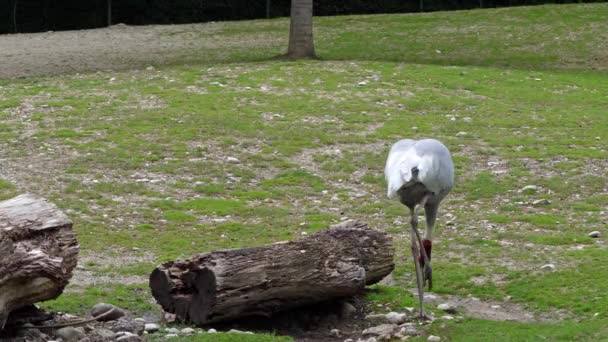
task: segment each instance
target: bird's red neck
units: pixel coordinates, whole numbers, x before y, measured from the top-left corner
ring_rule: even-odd
[[[429,261],[431,260],[432,242],[432,241],[427,239],[423,239],[422,241],[424,250],[425,250]],[[421,250],[421,253],[419,257],[419,262],[423,267],[425,263],[424,261],[424,258]]]

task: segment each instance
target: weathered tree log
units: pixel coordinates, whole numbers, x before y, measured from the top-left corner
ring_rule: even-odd
[[[363,223],[349,221],[292,242],[282,242],[254,248],[223,250],[194,256],[186,260],[170,261],[159,266],[149,275],[152,294],[165,311],[175,314],[179,320],[192,322],[200,325],[249,316],[270,316],[277,312],[296,307],[360,293],[366,285],[378,282],[394,269],[393,257],[394,251],[391,237],[386,233],[370,229]]]
[[[75,234],[72,230],[72,221],[61,211],[55,206],[46,200],[29,194],[24,194],[0,203],[0,330],[2,330],[11,311],[21,307],[41,301],[53,299],[60,295],[71,277],[72,271],[76,265],[79,247]]]

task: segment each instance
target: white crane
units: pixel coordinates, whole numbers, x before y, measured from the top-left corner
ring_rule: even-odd
[[[431,254],[433,233],[439,204],[450,191],[454,182],[454,168],[449,150],[439,141],[432,139],[415,140],[405,139],[399,141],[392,146],[388,156],[385,168],[385,175],[388,185],[388,197],[397,199],[403,204],[409,208],[411,228],[410,234],[411,240],[411,247],[414,260],[420,307],[420,317],[426,318],[423,306],[424,288],[426,284],[432,289],[432,281]],[[419,207],[424,207],[427,226],[425,232],[424,239],[421,239],[417,228],[418,224],[418,211]]]

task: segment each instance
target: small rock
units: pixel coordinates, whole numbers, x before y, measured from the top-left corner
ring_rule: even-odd
[[[171,334],[177,334],[181,331],[179,329],[171,327],[172,328],[166,328],[165,331],[166,333]]]
[[[181,334],[186,335],[191,335],[195,333],[195,330],[193,328],[187,327],[188,328],[183,328],[180,332]]]
[[[386,319],[389,323],[396,324],[401,324],[405,322],[407,318],[407,316],[405,313],[389,312],[389,313],[385,315]]]
[[[138,342],[143,341],[143,339],[137,335],[131,334],[123,336],[117,338],[116,341],[119,342]]]
[[[60,338],[64,341],[67,342],[78,341],[82,339],[86,336],[83,328],[65,327],[56,331],[55,335]]]
[[[453,314],[457,312],[456,306],[450,303],[442,303],[437,306],[437,309],[441,310],[448,313],[452,313]]]
[[[118,319],[121,317],[125,316],[125,312],[121,309],[111,304],[103,303],[97,303],[91,310],[91,316],[96,317],[104,314],[111,310],[114,310],[105,316],[99,318],[98,321],[109,321]]]
[[[401,334],[407,336],[416,336],[420,335],[419,331],[417,330],[415,326],[411,325],[405,325],[403,326],[402,326],[399,332]]]
[[[378,322],[385,321],[386,317],[386,315],[382,314],[370,314],[365,316],[365,320],[376,322]]]
[[[344,301],[341,308],[341,312],[340,314],[341,318],[350,318],[354,316],[356,314],[357,310],[352,304],[346,301]]]
[[[437,342],[441,341],[441,338],[438,336],[430,335],[427,339],[427,341],[432,342]]]
[[[546,264],[542,266],[541,265],[541,270],[555,270],[556,266],[553,264]]]
[[[99,328],[94,330],[93,329],[92,335],[100,337],[103,340],[114,340],[114,339],[116,335],[114,332],[108,329],[103,328]]]
[[[239,164],[240,162],[240,160],[234,157],[227,157],[226,160],[228,163]]]
[[[129,332],[138,335],[142,334],[144,330],[145,324],[143,319],[135,319],[127,317],[121,317],[113,323],[110,329],[115,332]]]
[[[437,299],[437,296],[433,294],[424,294],[424,300],[433,301]]]
[[[376,342],[379,340],[375,337],[370,337],[364,340],[362,339],[360,339],[356,342]]]
[[[154,332],[158,331],[160,328],[158,324],[154,323],[146,323],[144,326],[144,331],[151,333]]]
[[[536,192],[539,188],[538,186],[534,185],[526,185],[519,191],[524,192],[528,191],[532,192]]]
[[[342,337],[341,336],[341,331],[338,329],[331,329],[330,332],[330,336],[338,338]]]
[[[366,329],[361,333],[364,335],[380,336],[389,335],[389,336],[393,334],[398,328],[399,327],[395,324],[383,324],[376,326]]]
[[[468,133],[463,131],[461,131],[457,133],[456,136],[458,137],[462,137],[468,135]]]
[[[343,342],[356,342],[354,340],[349,338],[349,339],[344,340]]]
[[[547,199],[538,199],[533,201],[532,200],[532,205],[546,205],[551,203],[551,201]]]
[[[178,335],[176,334],[167,334],[166,336],[165,334],[165,339],[179,338],[178,337]]]
[[[495,310],[496,310],[503,308],[499,305],[492,305],[491,308]]]
[[[593,238],[597,238],[601,237],[601,233],[598,231],[593,231],[588,234],[589,237]]]
[[[212,328],[207,331],[209,333],[217,333],[217,330]]]
[[[251,332],[247,331],[243,331],[235,329],[232,329],[228,331],[228,333],[243,334],[254,334]]]
[[[441,317],[441,319],[446,320],[454,320],[454,316],[449,315],[445,315]]]

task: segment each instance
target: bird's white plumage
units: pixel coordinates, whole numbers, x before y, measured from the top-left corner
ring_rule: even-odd
[[[385,168],[385,176],[388,183],[388,197],[393,198],[397,196],[397,191],[412,178],[412,168],[416,167],[419,171],[418,175],[418,179],[430,191],[439,197],[443,197],[452,188],[454,181],[454,169],[449,150],[439,141],[432,139],[415,140],[409,139],[405,139],[399,141],[393,145],[390,151]]]

